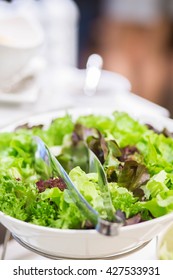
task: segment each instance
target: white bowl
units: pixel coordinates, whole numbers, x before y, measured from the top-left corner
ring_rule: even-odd
[[[103,258],[114,255],[119,255],[126,252],[129,252],[151,240],[165,228],[169,222],[171,222],[173,218],[173,213],[148,221],[142,223],[120,228],[119,235],[114,237],[107,237],[103,236],[94,230],[64,230],[39,226],[24,222],[11,217],[1,212],[0,213],[0,222],[13,233],[14,236],[18,238],[22,242],[43,254],[51,255],[54,258],[62,257],[63,258],[90,259],[99,258]],[[12,131],[17,126],[27,122],[32,125],[41,123],[47,125],[56,117],[64,115],[65,111],[61,111],[57,112],[49,113],[32,117],[16,123],[9,126],[2,131]],[[143,122],[150,121],[151,125],[155,125],[159,129],[166,127],[169,129],[173,130],[173,120],[159,116],[155,117],[143,116],[135,116]],[[69,110],[68,112],[72,115],[74,119],[80,115],[86,115],[94,111],[91,109],[86,110],[80,109],[82,110]],[[99,109],[93,112],[106,115],[111,113]]]
[[[42,30],[39,25],[35,23],[31,23],[30,21],[23,17],[16,16],[16,17],[1,18],[0,21],[0,79],[0,83],[4,82],[12,77],[25,66],[30,59],[35,56],[39,48],[43,42],[43,34]]]
[[[100,234],[93,230],[63,230],[39,226],[27,223],[8,216],[0,212],[0,222],[7,228],[18,238],[25,244],[39,252],[52,256],[54,258],[67,258],[82,259],[105,258],[110,256],[119,255],[132,251],[154,238],[173,218],[173,213],[153,220],[134,225],[123,227],[121,228],[118,236],[112,237],[107,237]]]

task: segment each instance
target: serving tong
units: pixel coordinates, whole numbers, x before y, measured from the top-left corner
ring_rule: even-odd
[[[114,236],[118,235],[119,229],[123,224],[123,220],[115,214],[110,195],[108,187],[107,179],[103,168],[100,162],[93,152],[89,149],[85,143],[83,143],[88,154],[89,158],[89,172],[96,172],[98,175],[98,183],[103,200],[105,210],[107,214],[108,220],[102,219],[99,214],[86,200],[76,187],[72,181],[69,176],[60,163],[45,144],[39,137],[35,136],[34,135],[34,139],[37,145],[37,149],[35,155],[35,164],[44,170],[50,176],[58,176],[62,178],[66,185],[70,196],[74,202],[80,210],[85,216],[94,226],[97,231],[101,234],[108,236]]]

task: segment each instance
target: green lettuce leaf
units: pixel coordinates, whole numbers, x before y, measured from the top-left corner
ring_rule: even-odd
[[[129,218],[139,213],[142,209],[141,205],[138,202],[138,198],[133,196],[133,193],[129,191],[125,188],[121,187],[119,187],[117,183],[109,183],[109,186],[112,200],[114,208],[117,210],[121,210],[122,211],[126,214],[126,218]]]
[[[150,200],[146,202],[141,202],[141,206],[142,206],[146,209],[148,209],[153,216],[154,218],[159,217],[169,213],[173,211],[173,190],[168,190],[170,191],[162,191],[161,193],[157,194],[157,196]]]
[[[0,181],[0,210],[5,213],[20,220],[29,221],[30,217],[29,216],[29,209],[30,205],[34,203],[35,205],[36,195],[36,191],[33,184],[26,184],[25,182],[16,180],[15,179],[5,178],[1,178]]]
[[[156,175],[153,176],[144,187],[142,187],[143,190],[145,194],[145,196],[148,200],[150,197],[152,198],[157,196],[160,192],[164,192],[169,190],[165,183],[167,177],[167,173],[163,170],[161,172]]]
[[[118,184],[122,187],[126,188],[132,192],[136,196],[141,197],[143,196],[143,192],[141,186],[147,182],[149,180],[150,176],[145,166],[135,161],[129,160],[130,161],[126,161],[124,165],[120,171],[118,177]]]
[[[98,211],[103,218],[106,218],[106,214],[104,208],[103,200],[97,183],[91,180],[91,177],[83,171],[78,167],[75,167],[69,174],[69,175],[71,179],[80,192],[91,205],[94,209]]]
[[[48,129],[47,132],[48,137],[49,137],[47,145],[50,146],[62,145],[65,136],[66,136],[69,134],[71,134],[74,128],[74,125],[71,116],[67,114],[63,117],[58,118],[54,120]]]

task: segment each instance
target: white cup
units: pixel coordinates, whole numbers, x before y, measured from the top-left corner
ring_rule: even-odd
[[[9,80],[25,67],[30,60],[36,55],[39,49],[43,42],[43,38],[44,38],[42,30],[37,23],[32,23],[27,19],[23,17],[19,16],[13,17],[6,17],[0,19],[0,85],[7,83]]]

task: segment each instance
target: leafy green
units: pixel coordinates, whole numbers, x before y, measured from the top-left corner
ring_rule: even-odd
[[[50,178],[51,174],[46,174],[42,166],[36,166],[35,156],[36,146],[32,136],[37,135],[50,147],[61,146],[61,154],[57,157],[68,173],[71,179],[84,197],[99,214],[104,219],[108,219],[104,206],[103,200],[98,183],[98,174],[89,172],[89,160],[86,145],[97,155],[104,167],[107,177],[114,210],[124,214],[129,223],[161,216],[173,211],[173,141],[172,134],[165,130],[161,133],[151,129],[146,125],[140,123],[125,113],[116,112],[109,116],[91,115],[79,117],[75,123],[68,114],[54,120],[48,127],[40,126],[30,127],[26,125],[13,132],[0,133],[0,211],[21,220],[39,225],[61,228],[92,228],[92,225],[80,211],[69,194],[68,189],[56,187],[61,185],[61,178]]]
[[[107,131],[112,131],[114,129],[114,125],[112,119],[110,117],[98,115],[88,115],[86,116],[82,116],[78,118],[77,123],[84,125],[86,127],[91,128],[95,128],[99,130],[105,136]]]
[[[35,202],[36,195],[36,191],[33,184],[25,184],[24,182],[13,179],[7,177],[5,178],[1,178],[0,181],[0,210],[9,215],[21,220],[29,220],[29,208],[31,204]]]
[[[99,190],[97,182],[93,182],[95,181],[91,180],[91,177],[88,178],[87,174],[78,167],[75,167],[69,174],[70,178],[71,178],[77,188],[78,188],[80,192],[91,205],[94,209],[98,211],[102,217],[105,217],[106,214],[105,213],[103,205],[103,200]]]
[[[142,190],[140,187],[148,181],[150,177],[148,172],[145,166],[136,162],[137,161],[128,160],[130,161],[126,161],[124,165],[120,171],[118,178],[118,185],[128,189],[129,190],[135,194],[133,195],[141,196],[141,192]]]
[[[166,184],[167,180],[167,173],[164,171],[162,171],[156,175],[153,176],[146,185],[143,189],[148,200],[142,204],[145,208],[149,210],[151,214],[155,217],[158,217],[171,212],[172,210],[173,212],[173,190],[170,190]]]
[[[126,215],[126,218],[132,217],[133,216],[140,212],[142,209],[141,205],[138,202],[138,198],[133,196],[132,192],[128,191],[126,188],[120,187],[119,187],[117,183],[110,183],[109,185],[112,201],[115,209],[123,211]]]
[[[149,199],[151,197],[156,197],[157,195],[158,194],[163,191],[167,191],[169,190],[166,185],[165,182],[167,175],[165,171],[163,169],[161,172],[156,175],[153,176],[143,188],[146,198]]]
[[[89,170],[89,159],[88,152],[84,144],[80,141],[75,145],[71,144],[63,147],[63,148],[60,155],[58,156],[57,157],[58,160],[67,172],[69,173],[70,171],[71,170],[77,166],[78,166],[87,173]]]
[[[13,137],[13,133],[9,133],[3,132],[5,133],[1,133],[0,138],[0,153],[5,155],[7,152],[6,150],[8,150],[12,137]]]
[[[159,217],[163,215],[167,214],[173,211],[173,190],[168,190],[170,191],[162,191],[161,193],[157,194],[157,196],[146,202],[141,203],[141,207],[142,206],[146,209],[148,209],[153,216],[154,217]]]
[[[48,143],[46,143],[50,146],[61,145],[65,136],[72,133],[74,126],[72,119],[70,115],[65,115],[64,117],[58,118],[54,120],[50,126],[47,131],[48,139]]]

